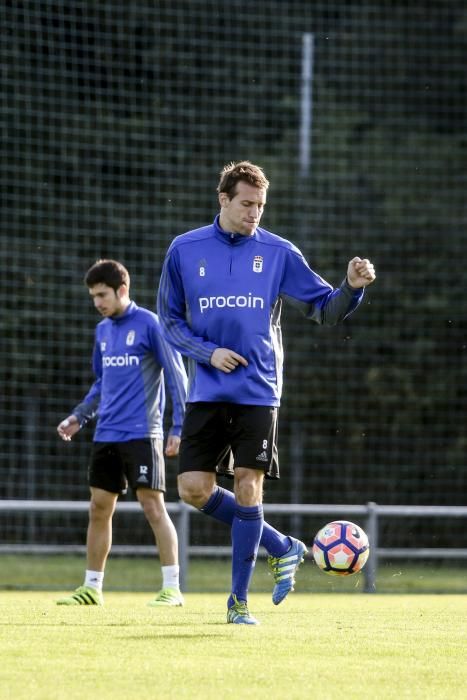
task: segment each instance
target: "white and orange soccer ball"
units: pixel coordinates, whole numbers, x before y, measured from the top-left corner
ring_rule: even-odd
[[[312,551],[315,562],[322,571],[332,575],[348,576],[361,571],[367,561],[370,551],[368,537],[362,528],[350,521],[338,520],[329,523],[319,530],[314,539]]]

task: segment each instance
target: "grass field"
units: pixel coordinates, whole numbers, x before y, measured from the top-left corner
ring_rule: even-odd
[[[240,698],[257,700],[359,698],[365,695],[378,699],[462,700],[466,697],[467,599],[461,595],[349,595],[293,593],[281,606],[273,607],[269,594],[253,593],[249,607],[262,623],[258,628],[225,624],[225,594],[187,594],[185,608],[161,610],[146,607],[147,593],[107,593],[104,608],[66,608],[54,605],[58,593],[4,591],[0,593],[0,697],[4,700],[70,700],[86,698],[130,700],[194,698],[206,700]]]
[[[82,582],[84,567],[83,556],[41,555],[4,555],[0,555],[0,590],[52,590],[73,589]],[[429,563],[409,563],[400,561],[396,563],[383,561],[378,569],[376,593],[467,593],[467,561],[460,561],[456,567],[445,562]],[[106,569],[105,588],[110,591],[147,592],[155,591],[160,585],[160,569],[157,557],[120,557],[110,556]],[[345,578],[327,576],[320,572],[309,555],[297,574],[297,591],[309,593],[361,593],[364,587],[363,574]],[[190,564],[187,584],[189,592],[224,592],[230,589],[230,561],[224,558],[206,560],[193,558]],[[252,592],[269,592],[273,586],[265,559],[260,559],[257,563],[251,587]]]
[[[377,699],[465,700],[467,683],[467,596],[466,567],[433,564],[382,563],[378,573],[376,595],[361,594],[364,582],[362,574],[342,579],[321,574],[308,557],[298,573],[296,591],[279,607],[272,606],[270,595],[272,583],[265,561],[258,561],[253,581],[250,608],[262,623],[258,628],[237,627],[225,623],[225,601],[230,582],[229,560],[191,560],[184,609],[156,610],[145,606],[160,585],[160,570],[157,558],[109,558],[105,582],[105,608],[67,608],[55,606],[56,598],[82,583],[84,561],[82,556],[32,556],[2,555],[0,559],[0,700],[70,700],[95,697],[101,700],[129,700],[193,698],[203,700],[236,698],[248,700],[360,698],[366,693]]]

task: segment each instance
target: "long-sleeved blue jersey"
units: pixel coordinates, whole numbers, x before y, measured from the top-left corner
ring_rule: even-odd
[[[171,396],[173,413],[170,434],[180,435],[184,415],[187,385],[187,378],[182,358],[165,340],[156,314],[131,302],[122,316],[104,319],[96,326],[93,356],[93,368],[96,379],[83,401],[74,408],[72,413],[77,416],[81,426],[97,415],[97,422],[94,437],[94,442],[121,442],[142,438],[163,438],[163,418],[165,406],[165,380]]]
[[[217,216],[213,224],[183,234],[175,238],[169,248],[164,264],[158,292],[158,314],[166,337],[174,347],[189,358],[189,402],[205,401],[277,406],[280,402],[283,368],[283,353],[280,320],[282,299],[289,299],[301,308],[307,317],[320,324],[332,325],[342,320],[357,307],[363,296],[363,289],[352,289],[345,280],[337,290],[311,270],[300,251],[290,242],[262,228],[257,228],[252,236],[223,232]],[[211,354],[217,347],[224,347],[235,351],[247,359],[248,367],[240,365],[231,373],[225,373],[210,365]]]

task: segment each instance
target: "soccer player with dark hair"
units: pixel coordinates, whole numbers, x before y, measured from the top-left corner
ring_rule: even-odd
[[[375,280],[374,268],[370,260],[354,257],[348,264],[346,277],[336,290],[310,268],[301,253],[291,242],[259,227],[265,205],[269,183],[262,169],[247,161],[229,164],[222,170],[218,186],[219,214],[211,224],[175,237],[167,252],[158,292],[158,314],[166,337],[177,350],[189,358],[189,394],[181,441],[178,483],[180,497],[205,513],[231,526],[232,548],[232,588],[227,604],[227,621],[236,624],[258,624],[247,607],[247,595],[259,545],[263,545],[269,554],[268,562],[274,578],[273,603],[279,604],[293,588],[295,574],[306,552],[306,546],[298,540],[280,533],[264,521],[262,503],[264,477],[279,479],[277,452],[278,409],[281,395],[283,355],[280,320],[283,299],[301,308],[306,317],[320,324],[335,325],[353,312],[361,301],[365,287]],[[218,487],[215,468],[230,450],[234,460],[234,492]]]
[[[165,383],[169,389],[172,401],[172,426],[167,439],[165,456],[174,456],[178,454],[186,398],[187,378],[181,355],[164,339],[156,314],[135,304],[129,297],[130,279],[127,269],[116,260],[99,260],[86,272],[85,281],[96,309],[104,318],[96,327],[93,357],[93,367],[96,378],[87,395],[58,426],[57,430],[63,440],[69,440],[89,421],[97,416],[89,473],[91,499],[87,537],[87,566],[84,583],[70,596],[56,601],[61,605],[103,605],[102,589],[106,561],[111,548],[113,515],[119,494],[125,493],[129,485],[135,492],[154,535],[162,568],[162,588],[149,605],[156,607],[184,605],[179,585],[178,540],[176,530],[165,507],[165,468],[163,444],[163,420],[165,404]]]

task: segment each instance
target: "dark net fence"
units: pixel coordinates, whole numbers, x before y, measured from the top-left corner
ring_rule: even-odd
[[[228,161],[247,158],[263,166],[272,184],[263,226],[296,242],[314,269],[335,286],[343,280],[348,260],[355,255],[371,257],[379,275],[356,314],[337,328],[318,327],[304,320],[295,309],[284,307],[286,363],[280,439],[281,482],[267,485],[265,501],[322,503],[465,504],[466,336],[465,252],[467,147],[466,128],[467,11],[463,2],[309,2],[302,0],[161,1],[87,0],[56,2],[3,2],[0,10],[2,71],[0,285],[2,396],[0,423],[0,498],[88,499],[86,476],[92,429],[88,428],[70,444],[59,441],[54,428],[86,392],[92,380],[90,360],[96,316],[82,281],[85,271],[99,256],[121,259],[132,275],[132,297],[141,305],[153,308],[163,255],[174,235],[211,221],[217,212],[216,188],[219,170]],[[420,543],[449,544],[453,527],[390,524],[392,544],[404,543],[420,528]],[[52,518],[31,531],[48,541],[77,540],[72,516],[57,529]],[[144,542],[148,528],[122,528],[118,541]],[[3,531],[7,542],[22,541],[21,526],[10,517]],[[210,521],[197,518],[198,541],[216,540]],[[170,459],[168,500],[176,500],[175,463]]]

